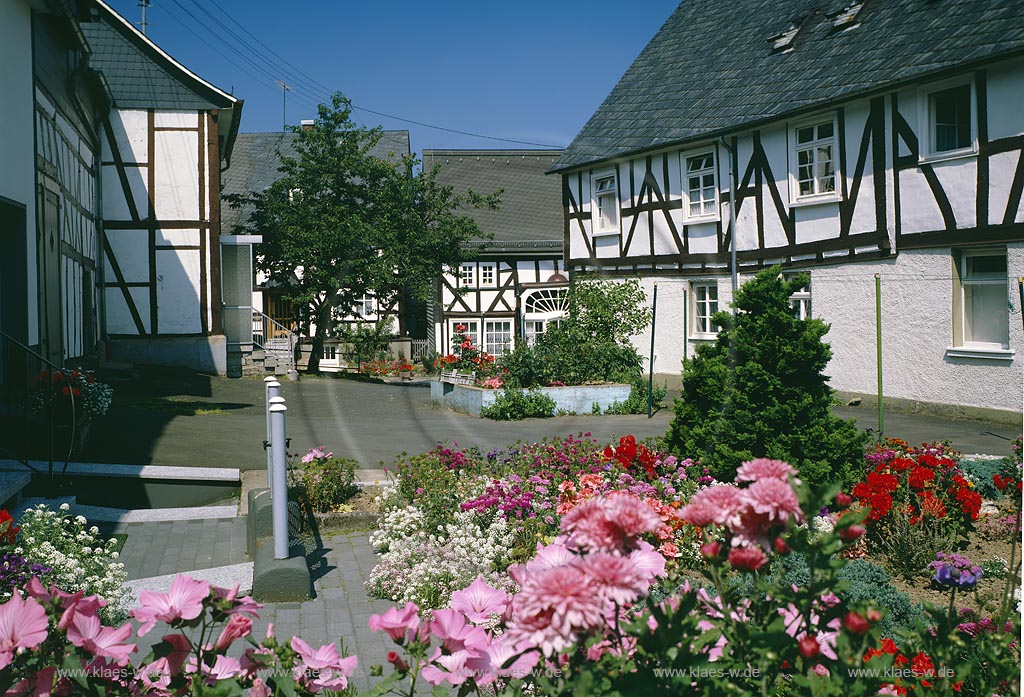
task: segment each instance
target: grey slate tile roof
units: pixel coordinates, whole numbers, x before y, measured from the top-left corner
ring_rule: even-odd
[[[141,108],[203,110],[230,106],[234,100],[225,98],[182,71],[116,19],[102,8],[94,10],[91,20],[80,24],[92,52],[89,61],[90,67],[102,73],[111,91],[116,107],[123,109]]]
[[[563,150],[423,150],[422,157],[424,169],[438,168],[438,181],[453,187],[458,194],[470,189],[484,195],[503,189],[500,208],[496,211],[470,208],[464,212],[474,219],[482,230],[494,236],[489,246],[495,249],[561,249],[563,229],[561,179],[545,175],[562,154]]]
[[[852,27],[836,31],[830,17],[856,0],[684,0],[648,44],[566,150],[554,169],[560,170],[647,149],[694,140],[762,122],[930,75],[1024,52],[1024,0],[866,0]],[[774,52],[769,40],[804,19],[790,51]]]
[[[229,168],[222,174],[222,195],[239,194],[264,191],[280,177],[280,161],[278,153],[286,157],[298,157],[293,144],[298,137],[297,133],[266,132],[262,133],[239,133],[236,139]],[[371,152],[377,157],[384,159],[410,154],[409,132],[405,130],[384,131],[380,140]],[[223,202],[221,216],[222,233],[230,234],[246,223],[251,212],[248,208],[235,209]]]

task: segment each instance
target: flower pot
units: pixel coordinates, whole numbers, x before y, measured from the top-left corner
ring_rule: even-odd
[[[401,380],[411,381],[413,378],[413,371],[406,371],[404,370],[399,372],[399,377],[400,375]]]

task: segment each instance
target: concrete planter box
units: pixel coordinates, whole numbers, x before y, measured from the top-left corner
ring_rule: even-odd
[[[559,387],[544,387],[538,389],[556,402],[556,410],[570,411],[579,414],[591,414],[595,402],[604,410],[616,402],[624,402],[629,396],[632,386],[624,384],[606,384]],[[502,390],[486,389],[474,386],[449,384],[436,379],[431,382],[431,397],[433,402],[440,404],[453,411],[479,416],[483,407],[493,404]]]

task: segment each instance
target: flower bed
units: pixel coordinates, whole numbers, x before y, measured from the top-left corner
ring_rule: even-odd
[[[617,403],[622,403],[628,400],[632,387],[625,384],[607,384],[605,385],[590,385],[532,388],[555,401],[555,411],[591,414],[596,403],[603,412]],[[480,417],[482,410],[494,404],[501,393],[497,390],[467,385],[453,385],[436,380],[431,383],[431,400],[451,410]]]

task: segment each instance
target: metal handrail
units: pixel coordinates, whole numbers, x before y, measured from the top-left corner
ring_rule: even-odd
[[[295,348],[298,344],[298,336],[290,329],[258,310],[252,309],[253,326],[253,343],[266,352],[278,357],[284,357],[286,361],[287,370],[295,370],[295,358],[294,354]],[[287,346],[285,352],[270,343],[276,339],[285,339]]]
[[[54,363],[27,345],[0,329],[0,341],[4,342],[5,347],[13,345],[26,354],[33,357],[52,372],[58,373],[65,377],[63,382],[67,383],[67,369]],[[54,474],[55,422],[52,413],[48,415],[50,442],[48,453],[48,475],[52,479]],[[71,423],[71,434],[68,445],[68,449],[64,457],[61,474],[65,476],[73,451],[77,428],[76,419],[72,418]],[[13,416],[13,386],[7,377],[7,411],[9,416]],[[26,403],[21,406],[26,423],[26,427],[23,432],[28,433],[28,419],[32,409],[28,403],[28,390],[26,390]],[[19,463],[34,472],[41,473],[41,471],[32,465],[27,458],[15,458]],[[4,350],[3,371],[8,371],[11,364],[9,351]],[[75,404],[74,391],[68,390],[72,416],[75,412]]]

